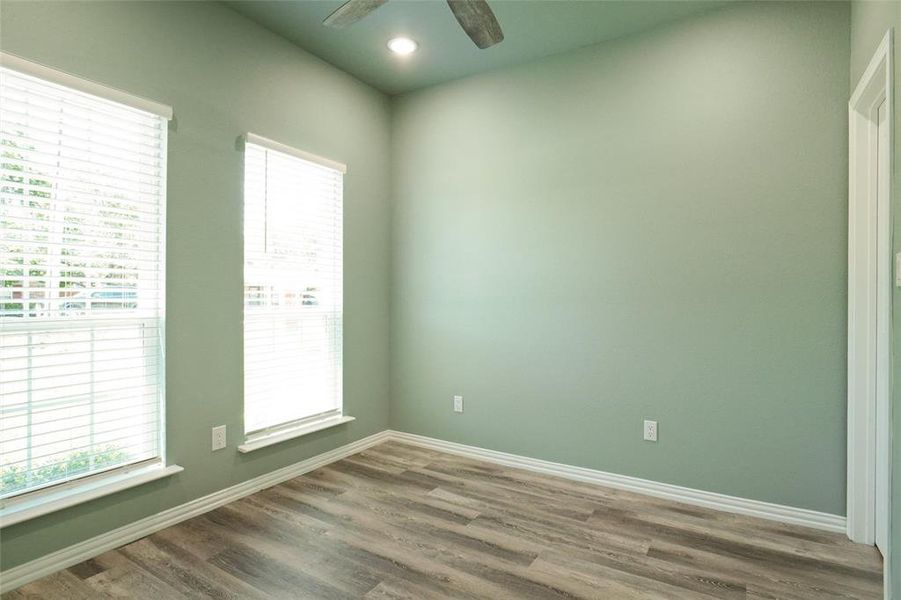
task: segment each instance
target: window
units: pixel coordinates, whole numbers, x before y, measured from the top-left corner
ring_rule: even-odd
[[[162,464],[163,414],[164,223],[167,122],[166,107],[136,98],[128,105],[126,94],[4,54],[0,75],[0,438],[0,498],[8,498],[87,476],[139,465]]]
[[[244,427],[248,440],[269,438],[316,423],[333,423],[342,419],[342,325],[343,165],[320,159],[248,133],[245,148],[244,217]]]

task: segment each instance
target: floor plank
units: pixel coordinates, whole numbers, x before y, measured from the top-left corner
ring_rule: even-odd
[[[851,544],[844,536],[691,506],[642,495],[496,465],[397,442],[388,442],[235,502],[10,592],[2,599],[181,598],[366,598],[372,600],[404,600],[430,598],[562,598],[647,599],[864,600],[881,598],[882,560],[874,548]]]

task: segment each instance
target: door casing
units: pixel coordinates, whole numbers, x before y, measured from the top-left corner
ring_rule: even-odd
[[[893,34],[889,29],[877,49],[849,102],[849,215],[848,316],[848,448],[847,533],[852,541],[872,545],[887,539],[890,513],[886,497],[890,486],[890,453],[888,445],[890,421],[891,358],[890,349],[891,321],[891,208],[893,152]]]

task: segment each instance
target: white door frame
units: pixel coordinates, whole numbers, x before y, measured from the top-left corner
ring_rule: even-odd
[[[888,29],[849,101],[849,221],[848,322],[848,433],[847,534],[852,541],[873,545],[876,538],[876,425],[888,427],[888,423],[876,424],[876,402],[887,402],[891,375],[889,342],[891,278],[885,275],[880,282],[879,273],[891,273],[891,230],[890,223],[891,169],[889,169],[889,195],[877,193],[878,108],[884,101],[886,110],[885,123],[890,133],[893,126],[893,97],[892,30]],[[888,164],[893,165],[892,147],[894,142],[890,136]]]

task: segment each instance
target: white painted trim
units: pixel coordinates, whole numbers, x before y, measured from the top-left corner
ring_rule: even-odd
[[[163,124],[160,132],[161,138],[160,177],[162,187],[159,210],[160,228],[159,263],[157,288],[161,291],[159,319],[154,319],[159,339],[160,361],[157,374],[159,427],[158,437],[159,455],[155,458],[121,466],[110,470],[88,474],[73,480],[55,484],[0,501],[0,529],[127,489],[180,473],[185,469],[178,465],[166,465],[165,412],[165,336],[166,230],[168,143],[168,128]],[[174,117],[172,107],[40,64],[0,50],[0,66],[25,75],[67,87],[170,120]],[[110,319],[98,319],[94,324],[111,323]],[[134,322],[146,324],[149,319],[138,319]],[[34,324],[16,324],[29,327]],[[60,328],[66,325],[50,326]]]
[[[167,477],[183,471],[183,467],[176,465],[164,466],[158,462],[156,464],[134,468],[126,468],[107,473],[103,473],[58,486],[29,493],[21,497],[5,500],[0,511],[0,528],[5,527],[54,512],[101,497],[119,492],[146,483]]]
[[[23,564],[0,573],[0,595],[40,578],[136,540],[264,489],[268,488],[359,452],[390,438],[390,432],[383,431],[294,464],[265,474],[150,516]]]
[[[259,135],[248,132],[242,136],[244,143],[249,143],[315,163],[319,165],[339,172],[343,174],[347,172],[347,165],[343,163],[319,156],[270,139]]]
[[[845,517],[693,489],[475,447],[403,432],[386,430],[311,458],[191,501],[47,555],[0,573],[0,593],[5,593],[40,578],[136,540],[160,530],[349,456],[386,441],[399,441],[440,451],[546,474],[620,489],[727,512],[742,514],[834,532],[845,532]]]
[[[354,421],[356,417],[337,415],[330,418],[308,423],[269,435],[248,439],[245,443],[238,446],[238,451],[242,453],[247,453],[262,448],[310,434],[319,431],[349,422]]]
[[[591,469],[563,464],[456,443],[404,432],[391,431],[391,439],[440,451],[568,479],[591,483],[727,512],[740,514],[833,532],[844,533],[846,524],[843,516],[694,489]]]
[[[877,76],[892,75],[884,72],[883,60],[887,59],[891,60],[891,51],[893,44],[893,29],[889,28],[884,35],[874,53],[849,100],[850,106],[856,106],[860,104],[861,98],[870,82],[874,81]]]
[[[887,213],[888,207],[878,207],[876,190],[870,183],[875,181],[877,148],[875,111],[884,100],[886,105],[886,128],[893,130],[893,31],[889,28],[849,100],[849,191],[848,288],[847,509],[847,535],[853,541],[866,544],[875,543],[876,501],[876,410],[877,392],[885,383],[884,378],[891,376],[887,339],[891,327],[890,315],[880,298],[886,291],[878,289],[878,264],[887,260],[889,272],[891,259],[890,242],[885,235],[878,235],[880,209]],[[889,141],[889,153],[894,144]],[[891,182],[889,196],[893,193]]]
[[[93,81],[4,52],[0,52],[0,66],[11,69],[23,74],[80,91],[170,120],[173,118],[173,110],[170,106],[151,100]]]
[[[168,204],[168,148],[169,136],[168,127],[162,127],[161,132],[161,140],[162,154],[160,158],[161,171],[160,176],[162,184],[159,212],[160,231],[159,236],[159,265],[157,277],[159,319],[157,325],[157,342],[159,346],[159,360],[157,376],[159,393],[158,398],[158,440],[161,462],[165,465],[168,459],[168,453],[166,432],[167,428],[167,397],[166,384],[167,380],[166,365],[167,352],[166,339],[167,307],[166,303],[167,283],[167,250],[168,230],[167,226]]]

